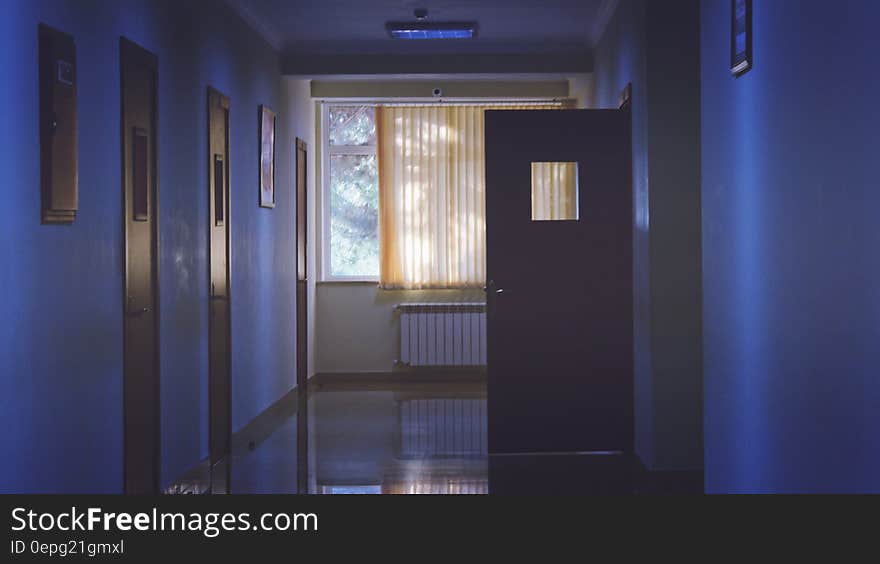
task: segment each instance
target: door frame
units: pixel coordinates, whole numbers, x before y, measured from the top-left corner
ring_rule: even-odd
[[[295,215],[296,283],[295,293],[296,317],[296,360],[297,418],[297,493],[309,493],[308,456],[309,452],[308,435],[308,339],[309,332],[308,317],[308,180],[308,144],[297,136],[294,146]]]
[[[154,73],[153,92],[153,115],[152,162],[155,172],[150,188],[152,199],[151,215],[152,223],[151,237],[154,251],[152,264],[154,295],[153,305],[155,346],[154,353],[155,396],[157,400],[154,407],[155,432],[154,473],[154,492],[158,493],[161,481],[162,455],[161,442],[161,374],[160,353],[161,349],[160,334],[161,321],[160,266],[160,230],[159,219],[160,215],[159,184],[159,101],[158,97],[159,87],[158,56],[123,36],[119,37],[120,107],[121,204],[122,226],[122,310],[123,370],[122,443],[123,491],[127,494],[127,454],[130,447],[127,440],[126,417],[127,358],[126,329],[128,310],[129,281],[128,268],[129,260],[126,203],[127,198],[126,175],[125,85],[124,81],[126,61],[133,59],[146,63]]]
[[[226,454],[227,458],[231,456],[232,428],[232,295],[231,281],[232,277],[231,212],[230,191],[231,181],[231,123],[230,98],[209,84],[207,88],[207,145],[208,215],[207,229],[208,245],[207,276],[208,304],[208,361],[209,365],[208,378],[208,443],[209,449],[208,458],[211,477],[213,474],[213,463],[211,450],[213,429],[213,413],[211,397],[212,376],[210,368],[211,360],[212,306],[211,278],[212,268],[212,235],[213,219],[211,215],[212,199],[214,195],[211,182],[213,158],[211,149],[212,121],[212,97],[216,96],[226,111],[226,153],[224,157],[224,199],[225,203],[224,220],[226,247],[226,266],[227,326],[227,341],[228,345],[226,359],[228,370],[226,411],[228,415],[226,429],[227,444],[230,450]],[[229,492],[230,465],[227,459],[226,470],[226,488]]]

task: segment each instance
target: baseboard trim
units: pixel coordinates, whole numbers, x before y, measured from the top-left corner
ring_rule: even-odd
[[[232,434],[230,458],[235,458],[245,455],[266,439],[286,421],[297,412],[298,389],[294,387],[286,393],[279,399],[264,410],[238,431]],[[204,458],[185,472],[163,491],[167,494],[198,494],[209,493],[211,483],[210,476],[210,458]]]
[[[318,391],[348,391],[386,389],[393,386],[395,390],[404,389],[411,386],[417,387],[443,385],[451,383],[466,385],[485,386],[487,379],[486,370],[459,370],[453,371],[432,369],[380,372],[332,372],[318,373],[309,380],[309,394]]]
[[[233,434],[231,440],[231,452],[233,457],[238,456],[252,450],[267,438],[290,417],[296,414],[297,410],[298,389],[294,387],[279,399],[264,410],[238,431]]]

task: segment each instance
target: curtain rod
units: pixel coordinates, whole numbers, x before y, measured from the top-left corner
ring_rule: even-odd
[[[481,98],[447,98],[435,99],[431,98],[421,99],[394,99],[380,100],[374,99],[321,99],[323,103],[335,105],[382,106],[386,107],[407,106],[460,106],[464,105],[473,106],[502,106],[557,105],[561,106],[576,102],[570,98],[537,98],[497,100]]]
[[[374,106],[381,107],[460,107],[464,106],[475,107],[507,107],[505,106],[516,107],[541,106],[541,107],[552,106],[564,106],[563,102],[556,100],[549,100],[545,101],[517,101],[495,102],[491,101],[469,102],[400,102],[378,103]]]

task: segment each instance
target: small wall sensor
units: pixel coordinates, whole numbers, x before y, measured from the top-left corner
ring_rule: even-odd
[[[442,96],[442,90],[439,88],[434,88],[432,92],[432,93],[434,97],[438,97]]]

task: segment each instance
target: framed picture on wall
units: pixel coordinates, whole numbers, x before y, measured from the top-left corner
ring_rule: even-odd
[[[731,0],[731,73],[738,77],[752,68],[752,0]]]
[[[265,106],[261,105],[259,111],[260,168],[259,189],[259,203],[260,207],[275,208],[275,130],[276,116],[274,112]]]

